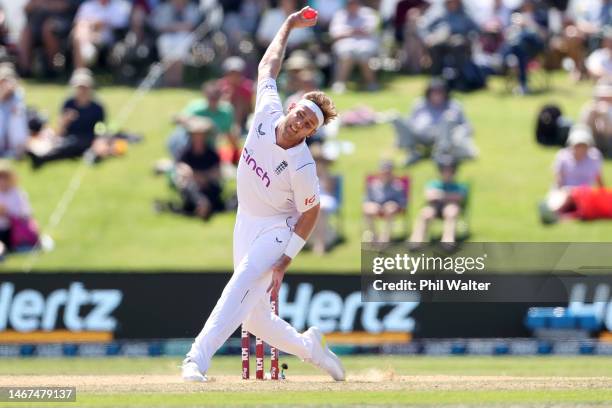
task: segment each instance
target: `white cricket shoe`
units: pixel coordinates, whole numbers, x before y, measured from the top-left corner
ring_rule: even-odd
[[[339,358],[331,351],[327,345],[325,338],[318,327],[311,327],[303,334],[312,339],[313,347],[313,354],[309,362],[330,374],[333,379],[337,381],[345,381],[345,370]]]
[[[183,380],[189,382],[207,382],[207,377],[201,373],[196,363],[188,358],[184,358],[181,368],[182,376]]]

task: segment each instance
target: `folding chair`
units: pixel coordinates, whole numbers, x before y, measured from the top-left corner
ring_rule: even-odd
[[[409,202],[411,182],[409,176],[395,176],[392,183],[400,183],[401,189],[405,195],[405,203],[404,207],[400,209],[399,217],[401,218],[402,222],[402,234],[395,239],[404,239],[408,237],[408,233],[410,229],[408,217],[407,218]],[[380,179],[380,174],[371,174],[366,176],[366,183],[365,187],[367,192],[369,186],[374,182]]]

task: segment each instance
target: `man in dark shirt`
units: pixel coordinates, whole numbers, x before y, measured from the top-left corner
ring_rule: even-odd
[[[94,82],[91,72],[87,69],[76,69],[71,78],[70,83],[74,90],[74,95],[66,100],[63,104],[58,133],[62,138],[62,142],[45,155],[41,156],[31,154],[33,167],[37,168],[46,162],[68,158],[80,157],[92,145],[95,138],[95,128],[98,123],[103,123],[105,119],[105,112],[103,106],[94,100],[93,90]]]
[[[180,154],[176,164],[175,184],[179,191],[183,202],[183,212],[192,214],[206,220],[215,212],[221,211],[225,208],[221,196],[222,190],[220,182],[221,178],[220,169],[220,158],[207,139],[214,138],[216,131],[214,123],[208,118],[194,116],[187,121],[186,128],[190,137],[189,143],[185,150]]]

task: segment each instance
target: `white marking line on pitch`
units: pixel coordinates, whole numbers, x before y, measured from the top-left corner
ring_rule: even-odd
[[[31,252],[29,257],[23,268],[24,272],[30,272],[38,260],[42,251],[40,239],[44,233],[50,233],[58,226],[81,185],[84,176],[86,165],[84,161],[81,161],[77,169],[74,173],[67,188],[61,198],[56,207],[50,216],[45,229],[40,231],[39,240],[36,244],[35,249]]]

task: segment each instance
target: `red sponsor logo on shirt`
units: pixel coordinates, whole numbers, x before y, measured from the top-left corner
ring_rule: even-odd
[[[316,198],[316,194],[309,198],[306,198],[304,204],[306,206],[312,205],[315,202]]]

